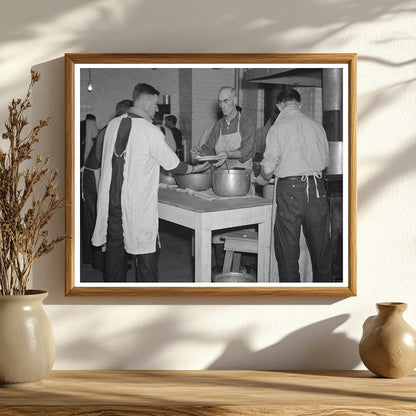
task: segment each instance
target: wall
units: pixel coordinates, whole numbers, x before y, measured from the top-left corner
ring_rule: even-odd
[[[375,312],[375,303],[379,301],[404,301],[410,305],[404,317],[416,328],[416,236],[415,207],[416,156],[415,81],[416,77],[415,20],[415,3],[410,0],[349,1],[335,0],[285,1],[281,0],[239,1],[200,1],[176,0],[174,8],[171,1],[110,0],[20,1],[3,3],[0,19],[0,119],[5,120],[9,99],[24,95],[31,66],[42,73],[42,80],[36,87],[33,98],[33,119],[52,117],[53,124],[42,132],[39,151],[51,155],[60,172],[64,172],[64,52],[358,52],[358,120],[357,143],[358,187],[358,296],[346,299],[334,298],[160,298],[64,298],[64,251],[62,246],[37,262],[33,274],[33,285],[50,291],[45,308],[52,321],[57,347],[55,369],[190,369],[227,368],[306,369],[311,368],[334,369],[362,368],[357,349],[364,319]],[[55,231],[62,233],[64,220],[63,211],[54,218]],[[61,193],[64,180],[61,175]]]
[[[178,114],[179,110],[179,76],[178,71],[162,69],[143,69],[139,70],[133,69],[128,69],[120,70],[116,69],[108,70],[102,67],[101,69],[91,69],[91,82],[93,86],[93,90],[88,92],[87,87],[89,79],[88,70],[81,70],[81,77],[80,87],[81,95],[81,101],[85,107],[81,107],[81,121],[87,113],[91,113],[95,114],[98,128],[104,127],[111,119],[115,113],[115,107],[118,102],[122,100],[128,99],[132,100],[132,92],[135,86],[138,82],[148,83],[160,91],[159,103],[162,103],[162,98],[165,93],[171,96],[171,110],[172,114]]]
[[[194,146],[199,143],[203,130],[214,123],[217,119],[218,106],[217,103],[219,89],[224,86],[234,86],[234,71],[229,69],[210,69],[193,71],[192,84],[192,92],[193,96],[192,109],[192,116],[193,120],[192,127],[192,142]]]

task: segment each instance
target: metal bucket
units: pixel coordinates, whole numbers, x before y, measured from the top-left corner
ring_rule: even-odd
[[[329,149],[329,165],[326,172],[328,174],[343,174],[343,141],[328,141]]]
[[[274,186],[275,188],[274,179],[273,182],[270,182],[263,186],[262,194],[263,198],[269,201],[273,202],[274,192]]]
[[[228,272],[228,273],[219,274],[214,277],[214,282],[217,283],[256,283],[256,277],[247,273],[232,272]]]

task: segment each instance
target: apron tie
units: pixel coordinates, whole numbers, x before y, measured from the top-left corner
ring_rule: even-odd
[[[83,181],[84,177],[84,172],[85,166],[82,166],[81,169],[80,174],[81,172],[81,180],[80,178],[81,186],[81,197],[82,201],[84,201],[85,202],[84,187]]]
[[[317,183],[317,179],[321,179],[322,177],[322,173],[319,173],[313,172],[310,174],[305,174],[301,176],[301,181],[306,181],[306,192],[307,202],[309,202],[309,176],[313,176],[314,179],[315,189],[316,198],[319,199],[320,197],[319,191]]]

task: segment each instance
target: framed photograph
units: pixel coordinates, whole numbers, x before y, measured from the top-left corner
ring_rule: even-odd
[[[71,237],[66,243],[66,296],[323,296],[344,297],[356,295],[356,54],[66,54],[66,232]]]

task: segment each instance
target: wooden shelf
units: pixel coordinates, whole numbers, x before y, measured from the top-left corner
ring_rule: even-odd
[[[209,371],[53,371],[40,386],[0,389],[0,414],[9,416],[18,415],[72,415],[96,415],[105,416],[144,415],[148,416],[193,415],[203,416],[212,415],[248,415],[253,416],[270,415],[301,416],[307,415],[332,416],[338,415],[349,416],[378,415],[395,416],[416,415],[416,372],[402,379],[389,379],[379,378],[366,371]]]

